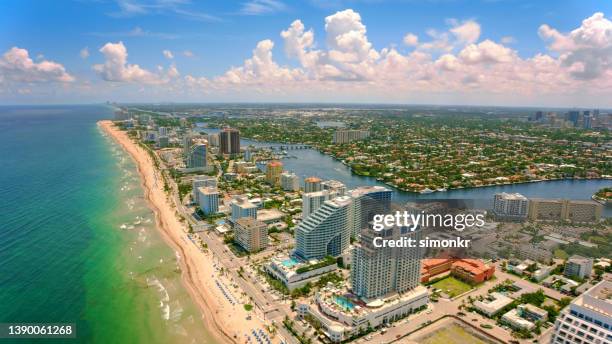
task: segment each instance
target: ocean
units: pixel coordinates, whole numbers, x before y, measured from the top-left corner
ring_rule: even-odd
[[[127,154],[97,127],[97,120],[113,118],[112,108],[102,105],[81,106],[0,106],[0,266],[0,322],[76,323],[77,339],[57,340],[53,342],[84,343],[213,343],[211,337],[204,327],[199,310],[183,287],[175,253],[163,240],[155,227],[153,212],[147,207],[135,165]],[[20,339],[14,343],[24,343],[32,341]]]

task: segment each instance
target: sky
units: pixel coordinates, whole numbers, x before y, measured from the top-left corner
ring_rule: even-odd
[[[289,1],[281,0],[207,1],[171,0],[128,0],[30,1],[0,2],[0,104],[33,104],[115,102],[321,102],[527,106],[612,108],[612,1],[440,0]]]

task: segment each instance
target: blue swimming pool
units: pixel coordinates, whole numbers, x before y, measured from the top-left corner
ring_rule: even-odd
[[[355,306],[353,302],[351,302],[348,298],[341,296],[334,296],[334,301],[341,307],[348,311],[349,311],[353,310]]]
[[[281,261],[282,265],[288,268],[290,268],[300,263],[295,259],[293,258],[288,258],[288,259]]]

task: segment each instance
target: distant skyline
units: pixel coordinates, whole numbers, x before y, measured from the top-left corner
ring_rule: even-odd
[[[430,104],[612,108],[612,5],[610,1],[438,0],[293,1],[253,0],[204,3],[186,0],[81,0],[77,1],[28,1],[0,4],[0,99],[0,104],[39,104],[105,102],[296,102]]]

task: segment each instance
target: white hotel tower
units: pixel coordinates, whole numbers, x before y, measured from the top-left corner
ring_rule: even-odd
[[[410,237],[418,242],[420,235],[420,230],[411,231],[406,227],[393,227],[386,228],[379,232],[369,229],[362,231],[359,242],[355,246],[352,252],[351,279],[353,293],[363,299],[370,300],[387,296],[394,293],[402,293],[413,289],[419,285],[420,275],[420,266],[421,250],[417,248],[384,248],[374,247],[373,240],[376,236],[385,239],[398,239],[402,237]]]
[[[572,301],[561,313],[558,317],[555,324],[555,331],[551,340],[551,344],[597,344],[612,343],[612,281],[604,280],[599,283]]]
[[[306,260],[318,259],[322,259],[328,255],[336,257],[341,255],[348,247],[350,242],[351,210],[352,201],[351,197],[346,196],[342,196],[331,200],[325,201],[322,206],[309,216],[302,221],[295,230],[296,244],[295,254],[299,257]]]

